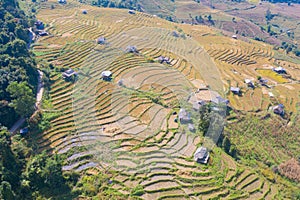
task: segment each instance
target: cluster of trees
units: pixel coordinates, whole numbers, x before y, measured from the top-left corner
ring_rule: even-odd
[[[224,116],[219,115],[217,112],[212,112],[212,110],[215,105],[211,104],[202,105],[199,111],[200,115],[198,123],[198,130],[205,136],[207,133],[209,128],[211,129],[213,134],[216,134],[214,135],[209,135],[210,138],[217,143],[217,146],[221,147],[226,153],[236,159],[238,158],[237,150],[235,145],[232,144],[230,140],[223,132],[223,128],[225,125],[225,121]],[[221,106],[220,109],[224,109]],[[228,110],[225,111],[228,112]],[[222,132],[221,134],[219,133]]]
[[[300,0],[265,0],[272,3],[288,3],[290,6],[292,2],[293,3],[299,4],[300,2]]]
[[[120,0],[122,1],[114,0],[98,0],[96,1],[92,1],[92,5],[94,5],[102,7],[120,8],[124,8],[137,10],[141,10],[141,6],[142,5],[138,4],[137,0]]]
[[[50,156],[45,152],[35,155],[30,147],[27,146],[22,138],[15,137],[13,143],[7,130],[2,128],[0,131],[0,185],[0,199],[12,200],[17,199],[35,199],[39,197],[45,197],[47,198],[64,194],[69,196],[71,193],[71,189],[78,179],[78,175],[74,173],[70,173],[64,174],[62,171],[62,157],[59,155],[54,155]]]
[[[296,56],[300,56],[300,50],[299,50],[297,45],[286,43],[288,42],[282,42],[281,46],[279,47],[285,50],[287,52],[285,53],[293,52]]]
[[[29,37],[28,27],[30,26],[30,23],[24,12],[18,8],[17,1],[5,0],[1,0],[0,3],[0,124],[9,127],[20,116],[27,117],[32,113],[34,104],[33,97],[34,99],[34,93],[37,82],[37,73],[35,67],[35,62],[28,49]]]

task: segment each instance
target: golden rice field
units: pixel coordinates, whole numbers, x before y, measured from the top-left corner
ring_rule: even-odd
[[[247,111],[266,110],[271,102],[265,90],[273,91],[278,102],[284,103],[288,109],[292,110],[296,103],[296,94],[300,88],[292,79],[285,84],[275,79],[273,88],[269,89],[258,87],[253,90],[247,88],[243,82],[245,78],[255,78],[261,74],[255,70],[267,65],[274,65],[273,52],[272,48],[256,42],[251,43],[233,39],[218,35],[216,31],[207,27],[175,24],[145,13],[128,14],[127,10],[94,7],[83,5],[71,0],[65,5],[59,5],[56,0],[49,0],[41,4],[37,17],[44,22],[50,35],[39,39],[34,45],[34,51],[38,58],[51,63],[58,69],[72,68],[80,74],[76,83],[64,81],[60,73],[52,73],[50,96],[55,110],[62,112],[61,116],[51,121],[52,127],[41,135],[38,141],[41,150],[51,148],[53,152],[68,155],[64,169],[82,172],[91,171],[95,172],[110,169],[118,172],[112,178],[114,188],[126,195],[130,195],[130,190],[138,185],[142,186],[145,192],[141,199],[190,199],[194,198],[207,199],[217,198],[224,199],[274,199],[280,192],[280,186],[269,180],[258,170],[242,166],[216,148],[212,152],[209,166],[199,165],[193,161],[193,154],[204,138],[182,129],[174,121],[173,111],[178,112],[178,104],[197,88],[196,81],[209,85],[211,89],[227,96],[234,108]],[[243,96],[235,96],[227,92],[229,85],[242,87]],[[112,81],[108,82],[101,79],[101,72],[109,69],[113,75]],[[124,50],[130,45],[136,46],[140,53],[128,53]],[[102,35],[108,40],[106,45],[96,44],[95,40]],[[168,57],[170,62],[161,64],[155,60],[161,56]],[[291,68],[300,66],[286,66],[288,71],[295,71]],[[179,37],[173,36],[173,31],[178,31]],[[294,89],[288,98],[284,94]],[[87,15],[82,14],[82,10],[87,10]],[[299,74],[291,73],[292,78]],[[124,86],[120,86],[120,80]]]

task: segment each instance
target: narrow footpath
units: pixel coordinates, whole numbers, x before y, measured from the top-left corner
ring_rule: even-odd
[[[39,70],[38,71],[38,82],[37,93],[35,107],[36,112],[39,108],[41,104],[43,94],[44,90],[43,82],[42,80],[43,76],[43,72]],[[22,126],[25,121],[25,118],[21,117],[9,130],[9,131],[12,135],[16,134],[16,131]]]

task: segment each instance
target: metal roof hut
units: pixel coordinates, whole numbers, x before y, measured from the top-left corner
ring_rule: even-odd
[[[29,131],[28,127],[24,127],[26,128],[19,129],[21,130],[19,131],[21,135],[22,136],[23,136],[29,132]]]
[[[129,10],[128,13],[131,14],[135,14],[137,13],[133,10]]]
[[[187,123],[191,122],[191,118],[189,113],[186,113],[188,112],[184,109],[180,109],[179,113],[178,116],[179,114],[179,119],[181,123]]]
[[[196,131],[195,126],[193,124],[189,123],[188,126],[189,131],[194,132]]]
[[[66,0],[58,0],[58,3],[65,4],[67,3]]]
[[[48,32],[44,31],[40,31],[38,32],[39,36],[45,36],[49,35]]]
[[[285,112],[284,111],[284,105],[283,104],[279,104],[279,105],[273,107],[273,111],[274,113],[279,115],[282,116],[283,116]]]
[[[72,69],[70,69],[66,70],[66,71],[62,73],[63,78],[69,78],[73,76],[73,75],[77,76],[79,74],[77,72]]]
[[[179,33],[176,31],[172,31],[172,36],[177,37],[179,37]]]
[[[234,93],[235,94],[240,95],[241,92],[239,87],[230,87],[230,91]]]
[[[209,156],[209,151],[208,153],[207,148],[203,147],[199,147],[196,151],[194,155],[194,160],[199,163],[206,164],[208,162]]]
[[[217,96],[216,99],[214,99],[211,101],[217,104],[224,104],[228,105],[229,104],[229,100],[227,99],[222,98],[221,96]]]
[[[168,64],[170,64],[170,59],[167,57],[161,56],[158,58],[158,62],[162,63],[161,64],[165,62]]]
[[[106,81],[110,81],[112,77],[112,72],[110,71],[103,71],[101,74],[101,78]]]
[[[277,68],[273,68],[273,71],[279,74],[286,74],[286,70],[282,67],[275,67]]]
[[[138,51],[136,47],[134,46],[127,46],[126,51],[128,53],[138,53]]]
[[[96,40],[98,44],[105,44],[106,40],[105,37],[101,36],[103,37],[100,37]]]
[[[245,79],[245,83],[246,83],[248,87],[254,88],[254,83],[249,79]]]

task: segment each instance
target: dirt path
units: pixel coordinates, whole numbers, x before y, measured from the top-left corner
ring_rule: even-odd
[[[35,107],[36,112],[40,107],[43,94],[44,90],[44,88],[42,80],[43,76],[43,72],[39,70],[38,71],[38,84],[36,100]],[[12,135],[16,134],[16,131],[22,126],[25,121],[25,118],[21,117],[9,130],[9,131]]]

